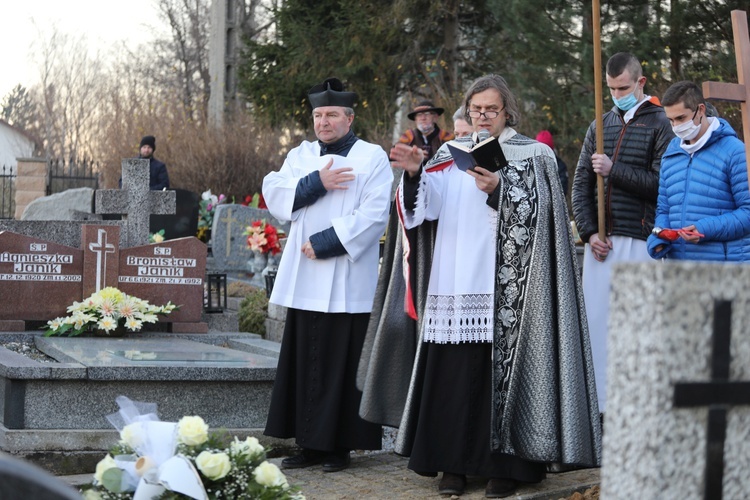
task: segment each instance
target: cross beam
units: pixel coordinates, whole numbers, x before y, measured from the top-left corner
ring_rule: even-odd
[[[708,406],[707,442],[704,487],[704,498],[721,500],[723,491],[724,449],[726,434],[726,417],[729,406],[750,405],[750,382],[729,382],[731,355],[730,347],[732,302],[724,300],[716,300],[714,304],[714,315],[711,360],[711,382],[675,383],[674,406],[680,408]]]
[[[738,78],[738,84],[722,82],[703,82],[703,97],[710,99],[723,100],[740,103],[741,109],[744,142],[746,153],[748,173],[750,178],[750,112],[748,108],[748,98],[750,94],[750,39],[746,12],[741,10],[733,10],[731,14]]]

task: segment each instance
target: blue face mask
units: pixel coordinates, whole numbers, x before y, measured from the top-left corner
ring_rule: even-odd
[[[633,108],[638,102],[633,92],[632,92],[621,99],[617,99],[616,97],[612,96],[613,101],[616,106],[623,111],[627,111]]]

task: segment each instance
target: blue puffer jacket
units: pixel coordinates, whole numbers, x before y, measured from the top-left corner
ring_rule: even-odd
[[[670,243],[651,234],[647,242],[649,254],[654,258],[726,261],[750,261],[750,196],[744,146],[728,123],[719,117],[720,127],[714,131],[706,144],[691,157],[680,145],[680,138],[671,140],[661,164],[655,227],[679,229],[693,224],[704,236],[697,245],[680,238]],[[664,245],[660,252],[655,251],[659,245]]]

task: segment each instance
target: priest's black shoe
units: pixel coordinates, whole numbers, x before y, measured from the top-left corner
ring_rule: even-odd
[[[344,452],[338,452],[330,455],[326,457],[323,461],[322,468],[324,472],[337,472],[345,469],[349,467],[350,463],[350,455],[348,450]]]
[[[319,464],[323,461],[325,454],[315,450],[304,449],[300,454],[283,459],[281,463],[282,468],[289,469],[304,468]]]
[[[466,476],[464,475],[443,472],[443,475],[439,483],[438,492],[441,495],[454,495],[459,496],[464,493],[466,485]]]
[[[488,482],[485,493],[485,498],[504,498],[510,496],[515,493],[517,486],[516,481],[509,479],[492,478]]]

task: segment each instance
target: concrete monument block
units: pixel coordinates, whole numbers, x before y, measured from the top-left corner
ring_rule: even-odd
[[[119,437],[105,416],[116,411],[115,398],[124,394],[133,400],[158,403],[158,416],[165,421],[176,421],[187,415],[200,415],[214,429],[224,428],[241,439],[250,434],[262,439],[276,371],[277,355],[273,345],[252,348],[252,341],[259,340],[256,336],[237,333],[230,335],[163,335],[141,334],[126,338],[35,338],[36,346],[57,362],[39,362],[0,347],[0,449],[35,462],[58,474],[90,473]],[[232,341],[251,340],[250,347],[240,349]]]
[[[612,276],[608,378],[608,403],[604,421],[602,487],[602,498],[658,498],[662,499],[723,498],[745,498],[750,490],[750,365],[750,288],[750,266],[738,264],[702,263],[654,263],[617,265]]]

